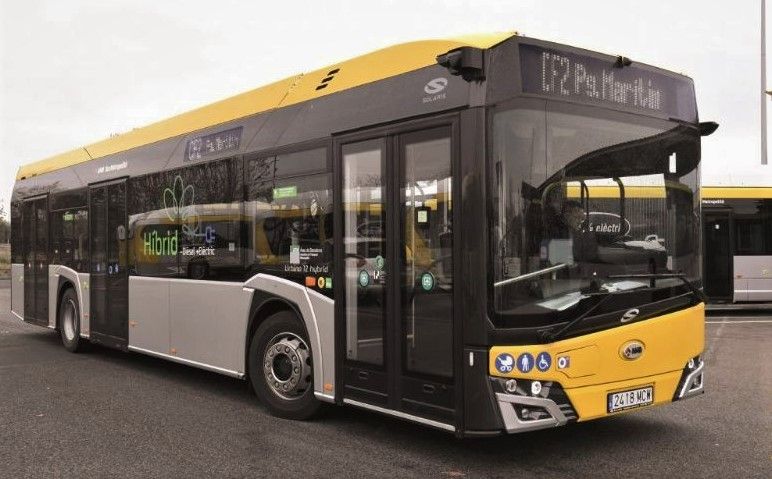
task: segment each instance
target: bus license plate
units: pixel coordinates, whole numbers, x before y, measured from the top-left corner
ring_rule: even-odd
[[[649,405],[653,403],[653,386],[646,387],[607,394],[607,409],[608,413],[616,412],[627,409]]]

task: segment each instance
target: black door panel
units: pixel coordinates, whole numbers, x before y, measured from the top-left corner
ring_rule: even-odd
[[[704,290],[710,299],[719,300],[731,300],[733,295],[733,258],[731,246],[730,225],[729,213],[706,214],[704,224],[704,240],[705,244],[704,261]]]
[[[22,221],[24,265],[24,320],[43,325],[48,325],[48,227],[47,198],[39,198],[32,200],[25,201],[22,206]]]
[[[35,201],[36,219],[36,245],[35,250],[36,256],[35,279],[35,315],[38,322],[43,323],[48,323],[48,229],[47,197]]]

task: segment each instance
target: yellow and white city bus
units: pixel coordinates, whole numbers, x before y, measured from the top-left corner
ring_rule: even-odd
[[[414,42],[397,45],[278,82],[127,133],[20,168],[12,198],[12,312],[20,319],[59,331],[65,347],[74,352],[94,343],[162,358],[250,381],[259,399],[276,415],[299,419],[311,417],[324,402],[364,408],[450,431],[460,437],[515,433],[593,419],[680,400],[703,392],[704,300],[700,288],[700,139],[718,126],[699,122],[691,79],[631,60],[507,33]]]

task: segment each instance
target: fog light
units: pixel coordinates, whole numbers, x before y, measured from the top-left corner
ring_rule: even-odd
[[[511,393],[515,393],[517,388],[517,383],[515,379],[510,379],[505,382],[505,388],[507,392]]]
[[[533,381],[531,384],[531,391],[532,395],[538,395],[541,393],[542,389],[542,385],[540,381]]]

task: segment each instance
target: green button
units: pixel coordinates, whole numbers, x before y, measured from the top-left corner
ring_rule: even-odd
[[[421,284],[422,288],[426,291],[431,291],[433,288],[435,283],[435,279],[432,273],[426,271],[421,277]]]
[[[370,276],[368,272],[364,270],[359,271],[358,280],[359,284],[362,288],[367,287],[370,283]]]

